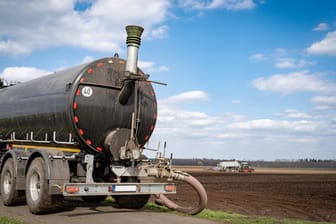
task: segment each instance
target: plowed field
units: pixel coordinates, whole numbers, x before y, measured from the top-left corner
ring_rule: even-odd
[[[258,172],[246,174],[242,173],[227,173],[212,171],[189,171],[188,172],[202,182],[208,193],[208,208],[211,209],[237,213],[247,215],[267,216],[283,218],[294,218],[318,221],[336,221],[336,173],[313,173],[305,172],[301,174],[290,173],[286,174]],[[187,185],[183,183],[178,183],[178,194],[170,197],[180,204],[190,205],[197,199],[197,195],[193,193],[191,188]]]

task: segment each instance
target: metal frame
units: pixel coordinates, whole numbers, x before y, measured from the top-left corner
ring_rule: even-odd
[[[35,143],[48,144],[52,143],[66,145],[79,145],[79,143],[74,141],[73,140],[72,135],[73,134],[69,133],[68,141],[61,141],[57,140],[57,132],[55,131],[53,131],[53,136],[52,141],[48,140],[48,135],[49,134],[45,133],[45,140],[38,140],[34,139],[34,132],[26,133],[26,139],[16,139],[16,136],[15,138],[16,133],[14,132],[13,131],[10,135],[10,139],[8,140],[0,139],[0,142],[14,142],[31,143]]]
[[[63,196],[85,196],[106,195],[128,195],[151,194],[176,194],[176,185],[172,183],[65,183],[63,186]],[[67,188],[75,188],[79,190],[71,193],[67,192]],[[174,186],[173,190],[169,190],[169,191],[164,188],[167,186]]]

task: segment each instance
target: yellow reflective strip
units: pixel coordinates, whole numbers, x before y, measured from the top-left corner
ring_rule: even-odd
[[[12,147],[15,148],[33,149],[49,149],[62,151],[69,152],[80,152],[80,149],[72,148],[55,147],[47,146],[42,146],[26,145],[21,145],[13,144]]]

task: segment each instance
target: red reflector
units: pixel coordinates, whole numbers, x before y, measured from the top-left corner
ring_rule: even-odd
[[[83,135],[84,133],[85,132],[81,129],[78,130],[80,135]]]
[[[76,94],[77,96],[81,94],[79,93],[82,92],[78,89],[77,88]]]
[[[73,104],[73,109],[76,110],[78,105],[77,104],[75,101]]]
[[[97,66],[100,67],[104,64],[102,63],[98,63]]]
[[[100,152],[103,150],[101,147],[97,147],[96,149],[99,153]]]
[[[172,192],[176,191],[176,186],[172,184],[168,184],[170,185],[165,185],[164,190],[167,192]]]
[[[89,145],[93,144],[92,143],[92,141],[88,139],[87,141],[86,139],[86,143]]]
[[[92,67],[91,69],[90,67],[87,72],[88,73],[92,73],[93,71]]]
[[[74,119],[75,123],[78,123],[79,119],[78,120],[78,116],[74,116]]]
[[[75,193],[79,191],[79,187],[77,186],[73,186],[69,185],[71,186],[66,186],[66,187],[65,191],[68,193]]]
[[[80,82],[82,83],[85,82],[85,78],[83,78],[85,77],[81,78]]]

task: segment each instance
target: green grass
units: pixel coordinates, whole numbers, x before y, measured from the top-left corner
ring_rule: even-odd
[[[0,224],[24,224],[24,222],[14,219],[2,216],[0,216]]]
[[[292,219],[288,219],[268,217],[254,216],[248,216],[220,211],[216,211],[205,209],[200,213],[195,216],[199,218],[234,224],[332,224],[336,224],[335,222],[317,222],[304,220]],[[180,215],[185,215],[185,214],[170,210],[164,206],[160,206],[153,203],[147,203],[145,208],[155,212],[166,212],[175,214]],[[0,224],[25,224],[25,222],[3,216],[0,216]],[[108,197],[106,202],[114,202],[113,197]]]
[[[327,224],[331,224],[331,222],[317,222],[304,220],[292,219],[275,218],[271,217],[247,216],[238,214],[219,211],[215,211],[206,209],[200,213],[195,216],[199,218],[217,221],[233,224]],[[168,212],[176,214],[183,215],[182,213],[174,212],[163,206],[160,206],[153,203],[148,203],[145,208],[158,212]]]
[[[196,217],[214,220],[219,221],[223,221],[234,224],[248,224],[252,223],[259,224],[272,224],[276,223],[283,224],[322,224],[322,222],[316,222],[304,220],[293,219],[275,218],[271,217],[251,216],[246,216],[238,214],[230,213],[219,211],[214,211],[206,209],[205,210],[198,214]]]

